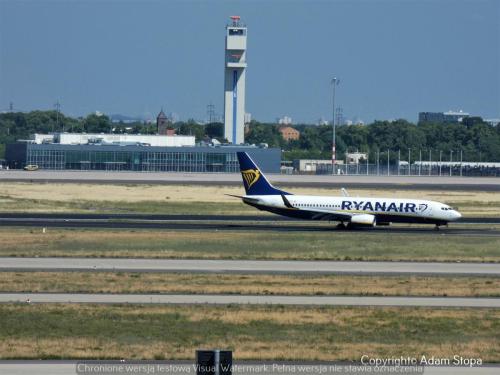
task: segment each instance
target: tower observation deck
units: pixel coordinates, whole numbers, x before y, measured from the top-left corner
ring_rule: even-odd
[[[225,70],[224,117],[224,136],[231,144],[240,144],[244,143],[244,125],[245,103],[245,74],[247,65],[246,60],[246,52],[247,28],[240,23],[240,16],[232,16],[230,24],[226,26],[225,57]]]

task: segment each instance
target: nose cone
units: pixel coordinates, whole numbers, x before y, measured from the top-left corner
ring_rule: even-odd
[[[458,211],[454,210],[451,212],[452,216],[452,220],[454,221],[459,220],[462,216]]]

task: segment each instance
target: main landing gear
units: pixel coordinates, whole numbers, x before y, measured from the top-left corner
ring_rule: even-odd
[[[336,226],[337,229],[342,230],[351,230],[355,228],[355,226],[353,224],[349,223],[345,224],[343,221]]]

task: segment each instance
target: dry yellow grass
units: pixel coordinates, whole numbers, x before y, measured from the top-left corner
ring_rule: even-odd
[[[235,198],[224,195],[229,194],[239,195],[243,193],[242,187],[236,186],[170,185],[130,185],[59,183],[46,184],[42,183],[22,183],[2,182],[0,186],[0,207],[12,201],[27,199],[48,202],[73,202],[77,201],[100,202],[203,202],[222,203],[237,202]],[[379,189],[349,189],[351,196],[382,197],[402,197],[420,199],[428,199],[459,204],[469,202],[480,202],[484,206],[478,211],[487,210],[490,203],[490,209],[495,210],[499,214],[500,194],[492,192],[450,191]],[[341,193],[336,189],[312,188],[294,188],[290,190],[295,194],[326,195],[337,196]]]
[[[224,294],[287,295],[367,295],[460,296],[473,297],[488,296],[500,296],[500,279],[479,277],[397,277],[336,275],[332,276],[276,275],[200,274],[156,273],[66,272],[1,272],[0,277],[0,292],[74,292],[97,293],[167,293]]]
[[[224,202],[234,202],[234,198],[223,195],[232,194],[238,195],[243,193],[242,187],[236,186],[172,185],[123,185],[89,184],[74,184],[68,183],[60,184],[18,183],[1,183],[0,188],[0,195],[16,198],[24,198],[60,201],[86,200],[95,201],[163,201],[170,198],[179,201]],[[440,200],[447,199],[458,202],[465,201],[500,202],[500,195],[494,192],[440,191],[420,190],[358,189],[349,189],[351,196],[372,196],[405,197]],[[340,191],[331,189],[317,188],[294,188],[292,193],[297,194],[324,195],[340,195]]]
[[[360,361],[362,355],[368,354],[372,357],[381,357],[418,356],[425,355],[440,358],[452,358],[457,352],[465,358],[480,358],[485,362],[497,362],[499,357],[484,354],[499,343],[495,340],[480,340],[464,343],[433,344],[424,342],[407,344],[403,347],[394,344],[376,343],[351,343],[347,344],[323,343],[318,343],[314,346],[298,342],[279,341],[270,343],[265,341],[251,340],[245,337],[229,342],[221,340],[214,340],[203,344],[202,347],[219,348],[233,348],[233,357],[239,360],[287,360],[328,361],[337,360]],[[60,339],[48,338],[10,338],[0,342],[0,358],[26,358],[30,359],[45,358],[86,359],[146,359],[193,360],[195,353],[201,346],[194,344],[181,345],[175,342],[150,340],[147,345],[130,343],[125,344],[108,339],[78,338],[64,338]]]
[[[195,351],[201,347],[214,347],[232,349],[236,359],[299,360],[358,360],[364,353],[373,357],[426,355],[447,358],[457,354],[467,357],[480,358],[486,362],[500,362],[500,348],[497,330],[500,320],[500,311],[496,310],[405,308],[331,308],[231,306],[227,307],[199,306],[123,306],[44,304],[40,305],[0,305],[0,315],[22,319],[18,323],[10,320],[8,333],[0,333],[0,358],[69,358],[192,359]],[[24,333],[16,336],[16,324],[24,324],[27,314],[36,314],[43,318],[44,328],[17,327]],[[73,328],[80,336],[65,331],[67,325],[78,321],[87,325]],[[31,334],[40,330],[51,330],[51,335]],[[107,332],[96,330],[103,324]],[[134,332],[124,332],[133,324]],[[197,331],[201,327],[207,327],[205,332]]]

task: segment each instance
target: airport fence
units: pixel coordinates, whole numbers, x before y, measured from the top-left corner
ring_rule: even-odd
[[[327,160],[303,160],[307,168],[300,170],[300,161],[294,161],[292,169],[290,165],[284,169],[285,173],[308,174],[321,174],[384,176],[441,176],[500,177],[500,162],[464,161],[462,152],[434,152],[426,150],[412,154],[411,152],[404,156],[400,151],[392,151],[388,150],[383,152],[379,151],[370,153],[362,152],[346,153],[347,158],[338,161],[333,172],[331,162]],[[412,159],[412,155],[416,155],[416,159]]]

